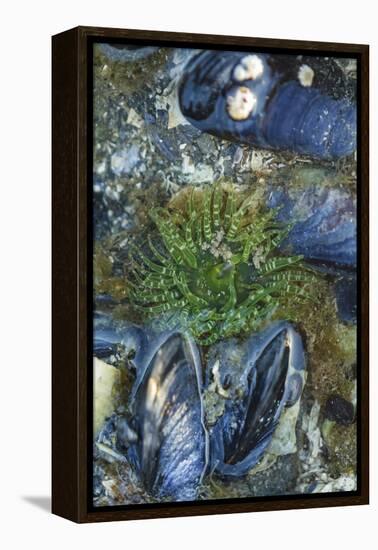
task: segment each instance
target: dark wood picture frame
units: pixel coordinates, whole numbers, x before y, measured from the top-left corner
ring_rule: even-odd
[[[57,35],[52,38],[53,151],[52,158],[53,197],[52,201],[53,275],[53,291],[52,414],[52,512],[76,522],[88,522],[291,509],[368,504],[369,500],[369,311],[369,115],[369,46],[363,45],[314,42],[117,29],[78,27]],[[219,501],[113,507],[106,510],[95,510],[89,504],[89,462],[91,458],[91,447],[88,432],[91,415],[88,390],[92,380],[88,364],[91,336],[88,312],[92,302],[92,279],[90,265],[92,259],[90,218],[91,198],[91,104],[88,93],[91,82],[91,44],[103,40],[127,39],[136,42],[175,46],[254,49],[259,48],[281,53],[306,52],[318,52],[323,55],[349,54],[358,60],[358,209],[359,217],[358,240],[358,360],[359,364],[358,395],[358,488],[354,493],[323,494]]]

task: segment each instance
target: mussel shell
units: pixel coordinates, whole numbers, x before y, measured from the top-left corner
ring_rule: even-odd
[[[352,266],[356,265],[357,243],[356,201],[348,191],[341,189],[309,185],[306,189],[290,190],[283,186],[274,186],[269,194],[268,207],[280,208],[277,219],[285,223],[292,223],[293,227],[287,238],[282,244],[282,249],[298,254],[303,254],[306,259],[327,262],[343,266]]]
[[[117,345],[104,339],[99,338],[95,338],[93,342],[93,355],[98,358],[103,359],[107,358],[113,355],[117,352]]]
[[[222,51],[203,51],[191,59],[186,67],[179,89],[179,98],[181,110],[186,119],[202,131],[210,133],[221,138],[260,147],[293,152],[326,159],[339,158],[350,154],[356,149],[356,109],[355,102],[349,99],[332,97],[329,92],[332,87],[324,76],[325,72],[310,69],[315,76],[313,86],[304,86],[299,82],[298,77],[301,66],[306,66],[303,59],[291,56],[255,54],[262,68],[261,74],[254,78],[250,78],[240,81],[235,78],[235,69],[248,54],[244,52]],[[248,116],[236,118],[228,113],[228,100],[242,87],[254,103],[254,107]],[[331,59],[321,61],[322,66],[328,66],[335,82],[340,86],[340,69]],[[319,66],[319,60],[311,61],[312,66]]]
[[[284,407],[292,406],[300,399],[304,382],[305,358],[301,338],[288,322],[277,322],[258,334],[253,336],[246,342],[244,359],[245,363],[244,375],[246,382],[246,390],[243,398],[227,400],[224,414],[219,420],[210,434],[211,467],[218,474],[225,477],[239,477],[245,475],[261,458],[271,441]],[[302,383],[296,382],[293,391],[293,378],[297,376],[301,377]]]
[[[195,344],[183,334],[175,331],[161,336],[151,347],[150,358],[146,357],[145,368],[140,370],[134,387],[131,408],[133,417],[131,426],[139,438],[129,446],[127,458],[137,472],[147,491],[156,498],[180,501],[196,499],[198,489],[208,461],[208,436],[204,424],[204,414],[201,393],[201,374],[200,359]]]
[[[345,323],[355,324],[357,320],[357,279],[356,274],[350,273],[349,274],[345,274],[336,281],[335,288],[335,292],[338,316]]]
[[[105,358],[115,353],[120,345],[124,350],[128,365],[139,370],[144,363],[144,358],[149,348],[149,339],[150,335],[148,329],[125,321],[117,322],[109,314],[97,312],[94,318],[93,347],[93,352],[96,357],[101,358]]]

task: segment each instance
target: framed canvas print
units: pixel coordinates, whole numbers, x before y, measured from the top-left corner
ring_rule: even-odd
[[[53,36],[53,513],[81,522],[363,504],[368,501],[368,46],[81,27]]]

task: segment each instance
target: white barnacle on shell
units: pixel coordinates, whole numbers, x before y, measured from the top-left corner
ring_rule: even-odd
[[[249,116],[255,107],[257,102],[256,96],[254,95],[248,87],[242,86],[229,93],[227,97],[227,110],[230,117],[234,120],[239,121],[246,120]]]
[[[313,69],[309,66],[305,64],[304,64],[300,66],[298,73],[298,79],[301,85],[305,87],[309,87],[312,85],[314,77],[315,74]]]
[[[251,79],[254,80],[258,78],[262,75],[264,70],[264,66],[262,60],[259,56],[250,54],[242,58],[240,62],[235,68],[233,74],[234,79],[240,82]]]

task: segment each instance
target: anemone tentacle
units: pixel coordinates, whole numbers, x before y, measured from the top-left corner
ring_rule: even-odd
[[[313,292],[318,276],[304,264],[302,255],[284,256],[277,249],[293,227],[289,224],[284,225],[275,220],[277,211],[264,209],[258,204],[254,192],[244,197],[232,186],[226,187],[219,183],[201,190],[192,188],[189,194],[185,211],[180,214],[163,208],[153,209],[150,215],[156,229],[154,237],[147,235],[148,252],[131,247],[132,276],[130,297],[135,307],[147,317],[158,318],[166,327],[178,324],[187,328],[194,338],[204,345],[209,345],[220,339],[248,330],[255,329],[279,308],[286,308],[288,315],[294,303],[313,299]]]

